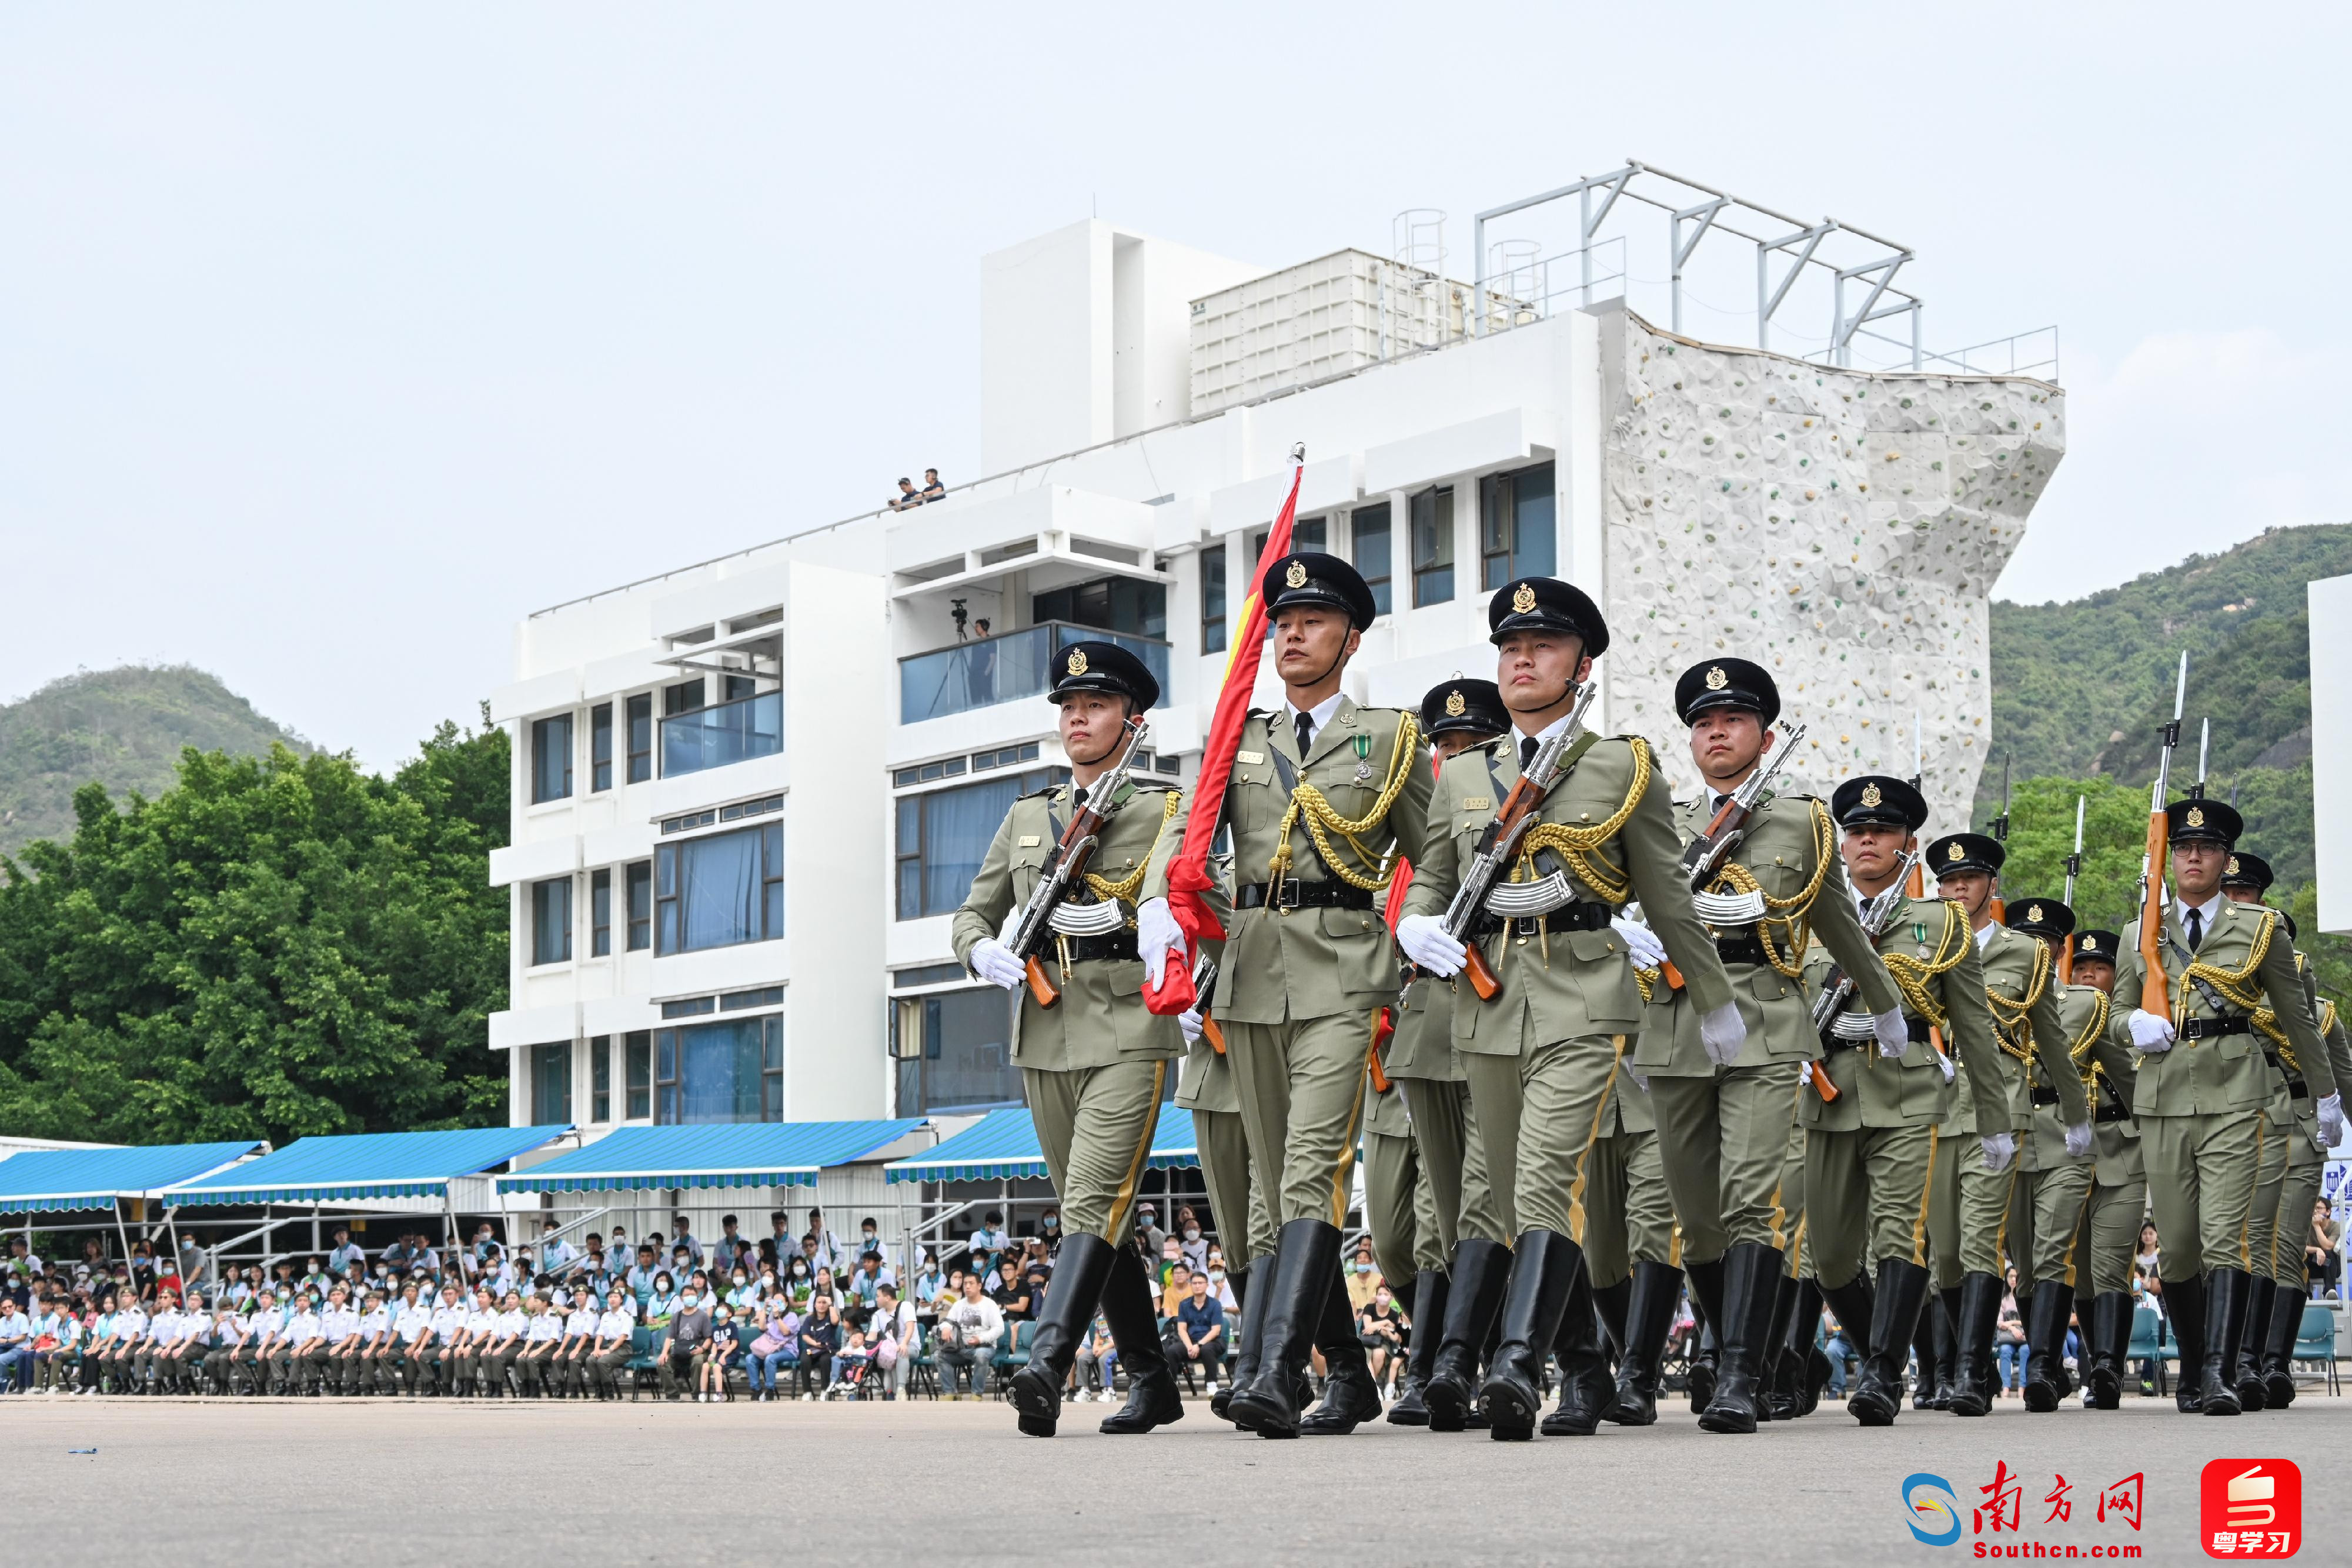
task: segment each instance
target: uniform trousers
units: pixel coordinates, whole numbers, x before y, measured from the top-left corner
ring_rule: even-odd
[[[2178,1115],[2143,1114],[2137,1118],[2154,1217],[2161,1241],[2161,1276],[2167,1283],[2186,1282],[2212,1270],[2251,1269],[2248,1237],[2256,1178],[2266,1140],[2265,1116],[2259,1106],[2217,1113]]]
[[[1202,1173],[1227,1271],[1239,1272],[1271,1246],[1271,1231],[1260,1185],[1254,1181],[1244,1123],[1239,1113],[1194,1109],[1192,1117]]]
[[[1254,1179],[1270,1190],[1266,1207],[1275,1228],[1305,1218],[1343,1228],[1351,1199],[1352,1166],[1362,1121],[1367,1061],[1377,1016],[1376,1009],[1268,1025],[1223,1021],[1248,1139]]]
[[[2247,1228],[2248,1269],[2257,1276],[2274,1276],[2275,1251],[2283,1192],[2287,1183],[2291,1147],[2300,1135],[2291,1124],[2284,1130],[2265,1115]],[[2293,1234],[2307,1229],[2309,1207],[2305,1205],[2305,1221]]]
[[[1476,1106],[1483,1167],[1493,1192],[1493,1207],[1506,1243],[1528,1230],[1549,1230],[1584,1245],[1590,1154],[1599,1135],[1601,1118],[1627,1046],[1626,1035],[1587,1035],[1539,1045],[1516,1055],[1460,1053],[1473,1101]]]
[[[1664,1177],[1682,1234],[1682,1260],[1686,1263],[1713,1261],[1734,1244],[1777,1245],[1776,1197],[1785,1176],[1790,1129],[1795,1123],[1798,1063],[1774,1061],[1759,1066],[1721,1069],[1706,1077],[1650,1077],[1650,1100],[1655,1116]]]
[[[1058,1071],[1024,1069],[1024,1082],[1043,1154],[1059,1201],[1065,1235],[1089,1233],[1116,1246],[1126,1238],[1173,1062],[1166,1059],[1122,1061],[1110,1066]]]
[[[1851,1131],[1808,1130],[1804,1174],[1805,1228],[1812,1249],[1811,1273],[1826,1291],[1843,1288],[1864,1271],[1888,1259],[1925,1267],[1927,1254],[1927,1217],[1938,1139],[1934,1125],[1865,1128]]]
[[[2134,1283],[2138,1230],[2147,1212],[2147,1183],[2143,1176],[2113,1186],[2099,1182],[2094,1177],[2076,1239],[2074,1270],[2077,1296],[2128,1291]]]
[[[1584,1252],[1592,1289],[1604,1290],[1630,1278],[1634,1262],[1673,1263],[1675,1257],[1675,1217],[1663,1174],[1662,1134],[1647,1130],[1596,1137],[1591,1146],[1587,1166]]]
[[[2007,1230],[2008,1256],[2018,1270],[2017,1290],[2021,1296],[2042,1283],[2059,1282],[2071,1293],[2077,1293],[2076,1239],[2086,1220],[2094,1174],[2094,1164],[2085,1160],[2017,1174]]]
[[[1373,1241],[1376,1259],[1383,1278],[1392,1282],[1411,1281],[1417,1273],[1423,1249],[1420,1238],[1421,1218],[1416,1197],[1423,1182],[1417,1145],[1409,1128],[1391,1132],[1370,1126],[1363,1134],[1365,1218]],[[1402,1093],[1400,1087],[1392,1084],[1386,1098],[1394,1099]]]
[[[1784,1250],[1788,1275],[1793,1279],[1814,1278],[1808,1243],[1805,1173],[1807,1132],[1803,1125],[1792,1118],[1783,1158],[1782,1173],[1776,1197],[1776,1228],[1770,1244]],[[1805,1092],[1801,1083],[1796,1092]]]
[[[1965,1274],[1974,1272],[2001,1278],[2012,1192],[2017,1184],[2019,1157],[2015,1155],[2000,1173],[1985,1170],[1980,1145],[1973,1134],[1939,1135],[1929,1220],[1935,1286],[1940,1290],[1958,1289]],[[2029,1134],[2017,1134],[2021,1145]]]

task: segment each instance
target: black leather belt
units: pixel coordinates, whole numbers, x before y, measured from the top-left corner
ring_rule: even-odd
[[[1375,906],[1374,890],[1359,888],[1337,880],[1286,880],[1280,886],[1278,898],[1269,898],[1269,883],[1246,884],[1238,890],[1234,905],[1242,910],[1271,906],[1278,908],[1331,907],[1369,910]]]
[[[2054,1087],[2036,1086],[2030,1090],[2031,1103],[2037,1106],[2054,1105],[2059,1103],[2060,1097]]]
[[[1750,928],[1745,935],[1732,936],[1717,936],[1715,940],[1720,960],[1725,964],[1766,965],[1769,961],[1762,941]]]
[[[2307,1100],[2312,1096],[2307,1082],[2297,1080],[2290,1080],[2288,1085],[2291,1099],[2299,1100]]]
[[[2185,1020],[2179,1032],[2179,1037],[2186,1041],[2252,1033],[2252,1019],[2243,1014],[2218,1019],[2191,1019]]]
[[[1070,962],[1137,960],[1139,956],[1136,932],[1129,928],[1097,936],[1070,936],[1060,939],[1058,949],[1066,952]],[[1049,946],[1046,951],[1049,955],[1057,951],[1057,947]]]
[[[2111,1104],[2095,1109],[2093,1117],[2094,1122],[2109,1124],[2121,1122],[2128,1119],[2131,1113],[2127,1107]]]
[[[1573,902],[1540,917],[1526,916],[1516,918],[1510,923],[1517,933],[1531,936],[1538,926],[1552,934],[1608,929],[1614,912],[1611,905],[1595,902]],[[1501,931],[1503,921],[1488,911],[1480,915],[1471,935],[1481,937]]]

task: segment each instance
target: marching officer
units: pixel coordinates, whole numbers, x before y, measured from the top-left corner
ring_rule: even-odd
[[[2230,901],[2219,887],[2243,820],[2225,802],[2192,798],[2167,805],[2173,897],[2158,931],[2151,934],[2165,978],[2162,1013],[2141,1007],[2148,972],[2138,919],[2124,932],[2112,1031],[2141,1053],[2133,1106],[2142,1134],[2155,1217],[2161,1237],[2164,1296],[2183,1360],[2177,1403],[2181,1412],[2235,1416],[2242,1408],[2231,1376],[2248,1322],[2252,1277],[2246,1244],[2271,1083],[2258,1015],[2267,1014],[2299,1062],[2320,1063],[2325,1056],[2283,922],[2276,910]]]
[[[1898,1411],[1912,1335],[1929,1286],[1926,1235],[1938,1130],[1955,1092],[1948,1049],[1967,1065],[1983,1168],[1998,1175],[2015,1155],[1981,962],[1966,912],[1949,901],[1906,898],[1899,889],[1927,808],[1916,788],[1892,776],[1862,776],[1848,780],[1833,793],[1830,812],[1843,831],[1840,850],[1857,905],[1885,894],[1895,900],[1874,943],[1902,996],[1906,1024],[1902,1051],[1883,1039],[1867,1008],[1848,1008],[1832,1019],[1822,1057],[1801,1074],[1810,1088],[1799,1095],[1800,1117],[1807,1130],[1805,1197],[1815,1276],[1848,1333],[1864,1333],[1863,1370],[1846,1406],[1863,1426],[1890,1426]],[[1816,949],[1808,969],[1807,994],[1821,995],[1833,967],[1826,950]]]
[[[1780,1237],[1778,1207],[1796,1113],[1799,1067],[1821,1054],[1802,977],[1809,930],[1856,985],[1881,1041],[1898,1051],[1908,1047],[1898,990],[1859,925],[1826,807],[1787,786],[1759,798],[1734,852],[1695,901],[1739,999],[1747,1042],[1736,1059],[1710,1058],[1682,990],[1653,982],[1653,996],[1670,1004],[1647,1019],[1634,1061],[1649,1080],[1667,1187],[1682,1230],[1682,1260],[1695,1300],[1721,1343],[1717,1379],[1700,1422],[1707,1431],[1752,1432],[1769,1409],[1759,1406],[1761,1375],[1780,1323],[1798,1304]],[[1780,692],[1768,671],[1746,659],[1722,658],[1694,664],[1680,676],[1674,695],[1705,789],[1675,809],[1680,839],[1697,841],[1779,742]],[[1663,1264],[1635,1272],[1629,1355],[1634,1375],[1621,1375],[1620,1410],[1652,1418],[1657,1369],[1679,1282],[1675,1269]]]
[[[1010,1380],[1022,1432],[1054,1436],[1065,1385],[1098,1302],[1130,1377],[1131,1398],[1099,1427],[1107,1434],[1137,1434],[1181,1418],[1181,1403],[1158,1334],[1156,1303],[1140,1259],[1125,1240],[1139,1176],[1148,1158],[1172,1064],[1184,1050],[1180,1020],[1148,1012],[1140,989],[1181,938],[1165,903],[1166,869],[1183,836],[1182,795],[1169,783],[1130,775],[1111,800],[1083,883],[1055,913],[1053,942],[1038,956],[1061,989],[1056,1006],[1024,993],[1013,1021],[1013,1050],[1062,1210],[1065,1236],[1028,1362]],[[1024,962],[995,936],[1011,913],[1025,904],[1080,797],[1131,749],[1129,722],[1158,703],[1160,684],[1139,658],[1109,642],[1081,642],[1060,651],[1050,695],[1072,780],[1020,798],[995,835],[950,931],[957,956],[977,977],[1013,992],[1024,988]]]
[[[2084,1326],[2086,1402],[2095,1409],[2118,1408],[2135,1310],[2132,1291],[2139,1228],[2147,1212],[2147,1184],[2139,1133],[2131,1114],[2137,1061],[2129,1052],[2095,1051],[2092,1071],[2094,1159],[2092,1185],[2074,1244],[2072,1262],[2077,1322]],[[2073,936],[2072,977],[2063,1008],[2063,1022],[2072,1039],[2092,1027],[2111,1037],[2112,1001],[2120,937],[2112,930],[2084,927]]]
[[[1224,1030],[1255,1175],[1276,1228],[1272,1252],[1253,1262],[1252,1295],[1265,1294],[1255,1375],[1234,1389],[1227,1418],[1266,1437],[1347,1434],[1381,1409],[1339,1273],[1340,1227],[1350,1203],[1352,1164],[1362,1124],[1367,1062],[1381,1009],[1396,999],[1398,969],[1379,902],[1398,854],[1420,864],[1432,779],[1413,713],[1358,706],[1340,690],[1344,670],[1376,613],[1372,592],[1351,566],[1326,554],[1303,551],[1269,562],[1261,581],[1276,670],[1286,689],[1283,709],[1247,716],[1232,768],[1224,816],[1234,840],[1235,907],[1211,1012]],[[1311,1341],[1329,1370],[1323,1404],[1301,1417],[1294,1377]]]
[[[1652,1425],[1664,1332],[1644,1369],[1633,1364],[1640,1346],[1630,1332],[1639,1281],[1654,1281],[1653,1294],[1641,1304],[1654,1316],[1659,1311],[1654,1282],[1678,1280],[1675,1218],[1664,1172],[1654,1101],[1639,1068],[1627,1061],[1604,1101],[1586,1165],[1584,1256],[1594,1304],[1619,1366],[1610,1396],[1600,1401],[1603,1416],[1621,1425]],[[1546,1416],[1556,1432],[1576,1420],[1576,1416]],[[1668,1285],[1663,1311],[1670,1314],[1676,1292]],[[1628,1409],[1625,1394],[1629,1385],[1637,1390],[1633,1409]]]
[[[1496,1207],[1512,1241],[1507,1286],[1493,1254],[1459,1249],[1441,1348],[1423,1396],[1433,1414],[1465,1415],[1478,1347],[1500,1296],[1501,1340],[1476,1398],[1496,1440],[1535,1436],[1544,1354],[1559,1356],[1564,1385],[1552,1431],[1589,1434],[1613,1400],[1614,1386],[1597,1343],[1581,1203],[1597,1125],[1642,1015],[1632,960],[1671,959],[1685,974],[1706,1050],[1733,1061],[1747,1040],[1729,980],[1679,872],[1671,806],[1646,742],[1567,732],[1582,685],[1610,640],[1598,607],[1579,589],[1552,578],[1521,578],[1500,588],[1489,604],[1490,636],[1499,651],[1497,682],[1517,740],[1467,750],[1446,762],[1429,808],[1426,858],[1420,859],[1396,936],[1406,955],[1428,972],[1449,977],[1464,968],[1468,952],[1444,922],[1484,832],[1546,742],[1566,739],[1565,768],[1538,804],[1502,908],[1493,894],[1466,936],[1492,954],[1496,994],[1483,1001],[1473,986],[1456,988],[1454,1023]],[[1614,912],[1635,898],[1648,914],[1648,930]]]
[[[2070,1158],[2090,1154],[2091,1132],[2086,1095],[2070,1060],[2056,991],[2055,961],[2049,946],[2005,927],[1992,918],[1991,899],[2006,850],[1989,835],[1962,831],[1936,840],[1926,859],[1942,897],[1958,905],[1973,928],[1998,1049],[1992,1059],[2002,1109],[1991,1122],[1979,1120],[1966,1061],[1951,1113],[1938,1132],[1941,1145],[1958,1148],[1972,1133],[1998,1133],[2026,1141],[2034,1124],[2027,1064],[2036,1060],[2056,1095],[2064,1128],[2063,1146]],[[1992,1342],[2003,1291],[2003,1244],[2020,1161],[1996,1173],[1979,1161],[1959,1159],[1941,1191],[1931,1194],[1930,1228],[1937,1281],[1958,1347],[1958,1369],[1948,1407],[1957,1416],[1978,1416],[1990,1413],[1997,1375]],[[2060,1339],[2072,1304],[2070,1291],[2056,1311]]]

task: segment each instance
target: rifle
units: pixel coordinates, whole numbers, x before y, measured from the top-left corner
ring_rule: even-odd
[[[1793,752],[1806,727],[1783,725],[1781,744],[1775,747],[1764,761],[1725,800],[1700,836],[1685,847],[1680,867],[1693,894],[1702,893],[1713,883],[1745,837],[1745,828],[1771,779]],[[1670,958],[1662,963],[1661,971],[1671,989],[1684,989],[1685,979]]]
[[[1039,956],[1052,929],[1053,916],[1080,881],[1098,844],[1101,829],[1109,815],[1118,791],[1129,781],[1138,750],[1150,729],[1144,718],[1139,715],[1125,721],[1129,740],[1118,762],[1104,771],[1084,793],[1079,805],[1053,848],[1019,916],[1008,946],[1024,964],[1027,987],[1041,1008],[1051,1009],[1060,1000],[1060,990],[1046,975]]]
[[[2011,827],[2010,805],[2011,801],[2010,769],[2011,754],[2005,751],[2003,768],[2003,798],[2001,810],[1990,825],[1990,836],[2005,848]],[[2006,903],[2000,893],[2000,877],[1995,873],[1993,895],[1990,902],[1990,912],[1994,922],[2006,925]]]
[[[2158,768],[2153,788],[2142,871],[2138,947],[2144,967],[2140,1009],[2169,1018],[2169,979],[2163,967],[2164,910],[2163,887],[2168,858],[2168,821],[2166,811],[2170,762],[2179,742],[2189,657],[2185,649],[2179,659],[2174,716],[2161,730]]]
[[[2076,883],[2082,865],[2085,798],[2078,793],[2077,810],[2074,850],[2065,859],[2064,903],[2073,911]],[[2058,964],[2059,978],[2062,985],[2070,984],[2074,951],[2074,936],[2071,931],[2062,944]]]
[[[1207,1039],[1217,1055],[1226,1055],[1226,1043],[1222,1029],[1209,1013],[1209,1002],[1220,974],[1220,966],[1203,953],[1198,958],[1192,974],[1202,1036]]]
[[[1874,946],[1907,898],[1907,876],[1917,869],[1923,852],[1915,847],[1908,854],[1902,873],[1870,900],[1861,914],[1861,928]],[[1855,982],[1839,967],[1832,967],[1813,1009],[1812,1024],[1816,1033],[1837,1032],[1836,1024],[1845,1003],[1856,989]],[[1824,1103],[1833,1103],[1839,1094],[1822,1064],[1815,1063],[1810,1077]]]
[[[1499,991],[1501,982],[1469,934],[1490,894],[1502,881],[1519,845],[1537,821],[1538,806],[1562,773],[1562,760],[1570,747],[1583,737],[1583,718],[1597,694],[1598,682],[1587,682],[1581,686],[1564,727],[1541,746],[1480,837],[1468,869],[1442,920],[1443,929],[1465,947],[1464,970],[1481,1001],[1491,1000]],[[1416,967],[1405,977],[1407,988],[1418,973]]]

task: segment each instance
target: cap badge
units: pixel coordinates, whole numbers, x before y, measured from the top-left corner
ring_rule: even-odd
[[[1964,847],[1960,842],[1955,841],[1950,847],[1947,856],[1948,862],[1958,862],[1963,860],[1965,856]]]
[[[2228,862],[2226,869],[2228,873],[2234,875],[2241,873],[2241,866],[2238,858],[2232,855]]]
[[[2204,824],[2205,817],[2200,806],[2192,806],[2186,814],[2185,822],[2189,828],[2201,828]]]
[[[1523,614],[1529,613],[1535,609],[1537,601],[1535,591],[1530,583],[1521,582],[1516,590],[1512,601],[1512,607],[1515,613]]]
[[[2043,920],[2042,909],[2038,904],[2030,906],[2027,912],[2027,921],[2031,924],[2041,924]]]
[[[1726,672],[1719,666],[1710,667],[1705,678],[1705,685],[1709,691],[1721,691],[1727,687],[1728,681]]]
[[[1444,704],[1444,712],[1449,716],[1462,716],[1466,709],[1466,704],[1463,695],[1458,689],[1449,693]]]
[[[1066,667],[1067,675],[1073,677],[1085,674],[1088,667],[1087,657],[1083,650],[1074,650],[1069,654]]]
[[[1876,808],[1882,804],[1883,797],[1879,787],[1874,783],[1866,783],[1859,798],[1859,803],[1865,808]]]
[[[2080,951],[2086,953],[2090,953],[2098,951],[2097,940],[2095,936],[2086,936],[2080,941]]]
[[[1293,560],[1285,573],[1285,582],[1287,587],[1293,589],[1303,588],[1307,584],[1308,576],[1307,568],[1302,561]]]

